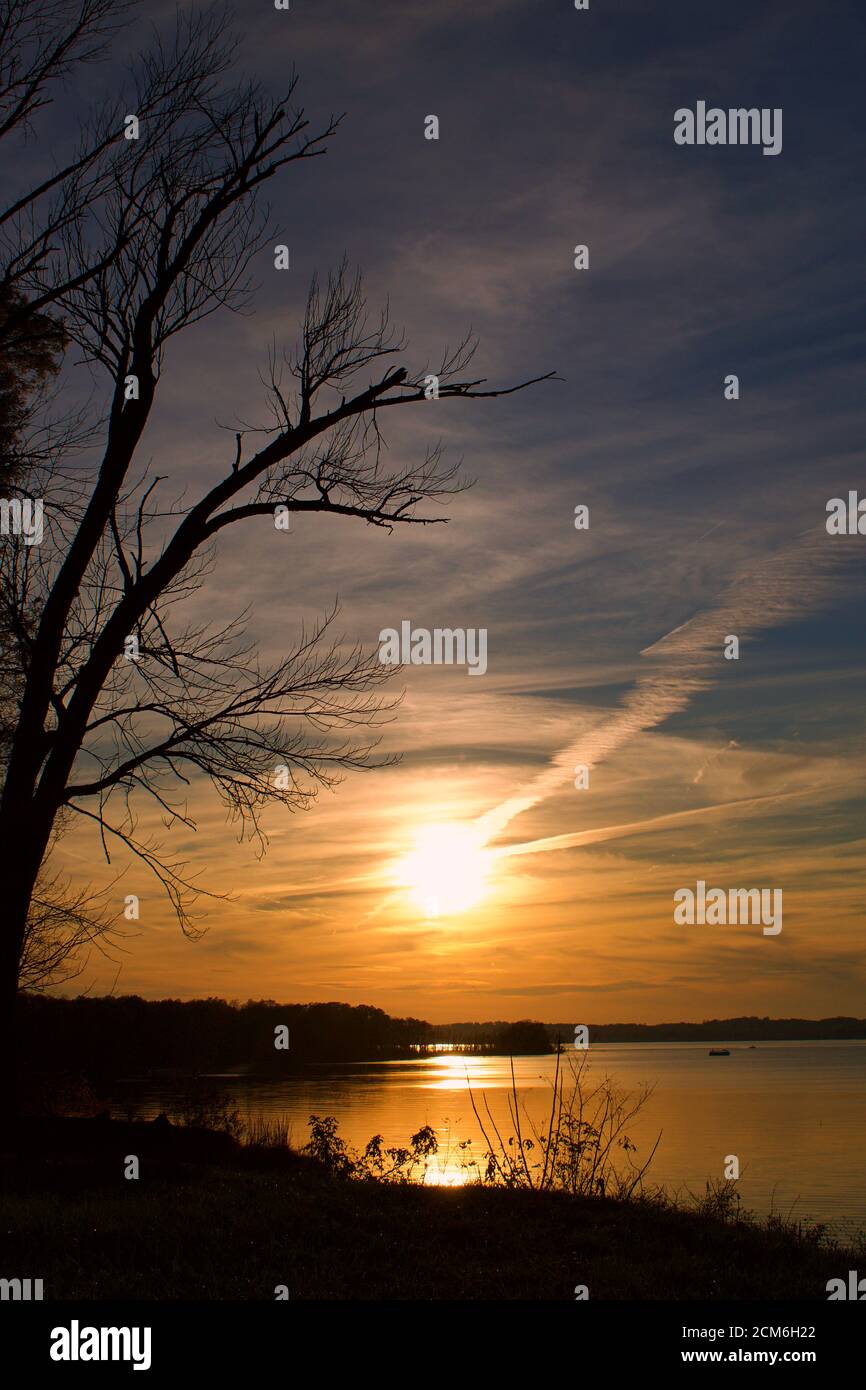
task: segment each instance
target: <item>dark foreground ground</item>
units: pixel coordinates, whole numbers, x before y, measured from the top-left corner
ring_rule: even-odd
[[[0,1157],[0,1277],[43,1278],[45,1299],[273,1299],[276,1285],[286,1285],[292,1299],[573,1299],[576,1284],[586,1284],[591,1299],[826,1299],[827,1279],[846,1276],[857,1255],[804,1240],[793,1232],[755,1227],[661,1205],[475,1187],[444,1189],[334,1179],[312,1161],[287,1151],[241,1149],[225,1136],[186,1130],[157,1133],[153,1125],[87,1121],[44,1121],[19,1135],[16,1154]],[[122,1177],[126,1155],[138,1155],[142,1176],[136,1181]]]

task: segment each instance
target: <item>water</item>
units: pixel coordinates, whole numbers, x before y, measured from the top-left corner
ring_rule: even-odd
[[[739,1156],[742,1203],[762,1216],[771,1211],[829,1225],[837,1235],[851,1237],[866,1226],[866,1041],[731,1044],[730,1057],[708,1057],[708,1043],[592,1045],[590,1079],[609,1075],[631,1092],[644,1084],[655,1088],[644,1109],[627,1130],[642,1162],[661,1130],[661,1141],[646,1178],[673,1191],[702,1193],[708,1177],[722,1178],[727,1154]],[[343,1139],[359,1149],[377,1132],[387,1145],[406,1145],[412,1133],[429,1124],[436,1133],[440,1147],[427,1175],[427,1182],[459,1183],[472,1177],[463,1166],[467,1152],[482,1156],[485,1144],[471,1105],[470,1087],[488,1130],[487,1105],[504,1139],[515,1131],[509,1117],[510,1059],[441,1053],[416,1060],[307,1067],[289,1080],[271,1081],[221,1077],[216,1083],[232,1099],[245,1119],[260,1116],[288,1119],[296,1146],[307,1140],[309,1114],[336,1116]],[[556,1061],[554,1056],[515,1058],[514,1065],[524,1135],[546,1122]],[[172,1109],[180,1094],[177,1085],[146,1083],[135,1091],[143,1117]],[[457,1147],[470,1138],[471,1150]]]

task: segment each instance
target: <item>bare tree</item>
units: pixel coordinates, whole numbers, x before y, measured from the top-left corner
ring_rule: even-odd
[[[69,75],[79,65],[104,56],[110,31],[129,4],[108,0],[43,0],[39,5],[23,0],[3,0],[0,4],[0,139],[23,129],[29,129],[35,113],[50,104],[58,81]]]
[[[82,974],[86,965],[88,948],[92,947],[101,955],[115,961],[122,933],[105,893],[96,894],[88,887],[75,890],[61,876],[44,873],[39,877],[32,896],[25,931],[19,973],[19,990],[38,993],[59,985],[67,985]]]
[[[69,342],[55,308],[63,294],[108,264],[131,233],[135,218],[130,215],[125,235],[101,241],[90,234],[90,262],[71,267],[62,244],[75,236],[83,246],[85,225],[116,180],[117,163],[134,157],[123,130],[123,98],[119,95],[82,118],[80,131],[68,156],[21,185],[9,205],[0,211],[0,480],[5,504],[42,490],[42,474],[90,437],[77,411],[54,419],[47,407],[53,378]],[[0,0],[0,140],[30,151],[29,138],[39,133],[34,119],[51,105],[67,76],[110,55],[112,38],[129,20],[132,0]],[[203,98],[228,62],[222,20],[213,12],[180,19],[173,44],[156,43],[131,76],[131,102],[139,117],[154,118],[144,139],[163,137],[194,101]],[[72,961],[86,943],[105,941],[111,925],[99,901],[61,887],[59,878],[42,873],[33,897],[22,949],[20,987],[33,989],[72,975]],[[31,638],[35,614],[27,591],[4,591],[0,605],[0,647],[5,655]],[[8,754],[23,690],[22,664],[4,660],[0,669],[0,759]]]
[[[210,101],[231,60],[224,15],[217,8],[178,15],[176,30],[168,43],[158,36],[130,72],[122,94],[81,114],[77,139],[66,155],[32,181],[25,181],[5,209],[0,209],[0,293],[7,308],[0,325],[0,345],[25,329],[32,341],[40,321],[51,336],[51,311],[72,290],[100,274],[133,239],[145,210],[131,204],[101,237],[98,216],[124,170],[150,157],[174,136],[191,110]],[[128,24],[135,0],[0,0],[0,141],[7,140],[6,149],[31,137],[36,115],[48,107],[70,72],[109,57],[116,32]],[[126,114],[135,114],[141,127],[137,141],[127,140]],[[79,249],[73,261],[65,254],[70,243]]]
[[[337,124],[332,118],[314,135],[294,101],[296,78],[276,101],[254,84],[224,87],[197,81],[187,62],[186,81],[145,141],[99,168],[98,215],[54,220],[51,244],[63,247],[61,269],[20,257],[15,281],[34,306],[46,295],[83,362],[106,373],[109,393],[98,458],[89,470],[56,457],[41,473],[50,525],[43,545],[8,544],[3,548],[5,624],[16,636],[10,656],[22,693],[10,746],[0,812],[0,853],[6,908],[0,942],[0,1013],[11,1019],[31,902],[58,816],[68,809],[94,821],[106,850],[118,840],[156,872],[186,929],[189,884],[159,848],[136,836],[136,804],[148,796],[172,823],[192,824],[181,795],[193,776],[205,775],[245,832],[261,839],[260,810],[267,801],[298,809],[346,768],[370,764],[378,725],[394,704],[378,692],[386,672],[374,654],[338,641],[329,612],[275,666],[262,663],[243,636],[243,618],[220,626],[189,623],[187,601],[216,561],[215,541],[228,527],[285,512],[352,517],[379,528],[432,522],[423,506],[458,492],[464,483],[436,446],[419,461],[392,466],[382,446],[385,412],[424,402],[429,366],[413,369],[394,360],[406,350],[387,313],[369,314],[360,278],[343,265],[322,284],[313,281],[296,350],[272,355],[266,387],[272,417],[266,427],[242,426],[229,450],[214,450],[214,479],[195,500],[176,500],[180,484],[137,463],[142,436],[152,417],[171,339],[204,316],[249,304],[251,260],[266,242],[267,214],[257,203],[260,188],[295,164],[320,155]],[[440,400],[494,398],[531,383],[495,390],[469,372],[474,344],[468,339],[434,366]],[[210,74],[225,51],[205,28],[201,62]]]

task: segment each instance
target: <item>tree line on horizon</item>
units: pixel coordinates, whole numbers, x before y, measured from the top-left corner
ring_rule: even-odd
[[[541,1055],[573,1043],[574,1025],[523,1020],[433,1024],[413,1017],[397,1018],[376,1007],[335,1002],[289,1004],[266,1000],[238,1003],[216,998],[147,1000],[137,995],[67,998],[38,994],[21,996],[21,1025],[25,1050],[34,1074],[76,1073],[95,1081],[121,1077],[140,1077],[168,1072],[209,1073],[240,1071],[262,1075],[279,1075],[301,1064],[408,1059],[447,1044],[482,1055]],[[590,1041],[746,1041],[813,1038],[866,1039],[866,1020],[845,1017],[817,1020],[745,1017],[696,1023],[590,1025]],[[278,1037],[289,1046],[276,1046]]]
[[[845,1016],[811,1019],[793,1017],[774,1019],[767,1016],[742,1016],[693,1022],[678,1022],[654,1024],[624,1023],[589,1025],[590,1038],[599,1041],[615,1042],[717,1040],[738,1041],[781,1040],[853,1040],[866,1039],[866,1020]],[[573,1034],[573,1024],[547,1025],[552,1036],[569,1037]]]

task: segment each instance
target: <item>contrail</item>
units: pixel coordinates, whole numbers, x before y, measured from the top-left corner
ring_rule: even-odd
[[[828,594],[842,547],[829,545],[824,527],[803,534],[797,547],[778,553],[749,567],[732,583],[715,606],[697,614],[640,652],[654,664],[638,678],[619,708],[556,754],[549,766],[515,794],[477,819],[482,844],[490,843],[518,815],[539,803],[572,776],[575,764],[590,768],[604,761],[637,734],[657,726],[688,706],[696,694],[715,683],[723,659],[723,641],[730,633],[738,636],[741,647],[757,634],[821,606]],[[555,848],[562,837],[554,837],[548,847]]]
[[[554,836],[492,849],[489,853],[497,859],[585,846],[634,835],[648,833],[690,820],[717,813],[742,814],[746,809],[793,799],[801,799],[805,793],[803,787],[793,791],[772,793],[701,806],[664,814],[636,822],[622,823]]]

